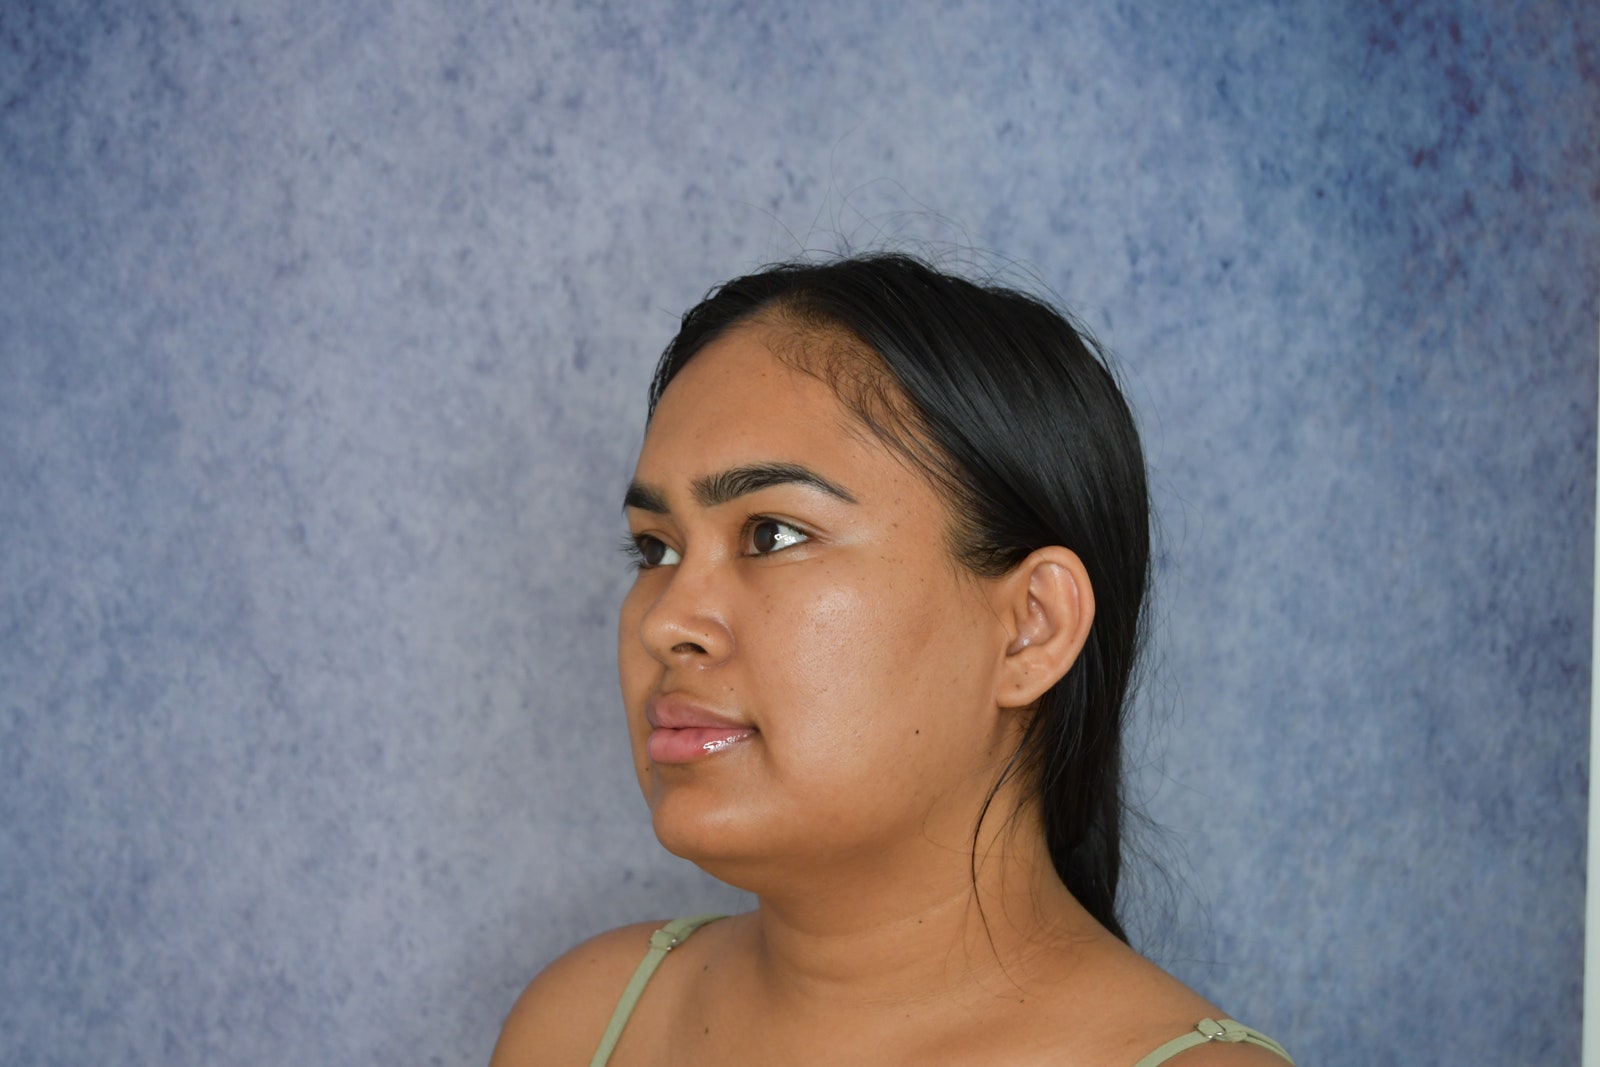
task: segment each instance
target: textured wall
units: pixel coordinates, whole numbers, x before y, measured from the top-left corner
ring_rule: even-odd
[[[1178,897],[1140,905],[1152,949],[1186,978],[1314,1063],[1575,1062],[1578,1047],[1600,223],[1600,8],[1574,3],[859,3],[347,2],[63,3],[0,6],[0,1059],[12,1064],[482,1062],[519,986],[560,948],[607,924],[739,901],[657,849],[631,780],[613,682],[613,612],[627,574],[608,546],[638,436],[647,371],[679,312],[716,279],[803,247],[919,242],[1009,258],[1060,294],[1120,353],[1148,433],[1165,528],[1159,615],[1137,762]]]

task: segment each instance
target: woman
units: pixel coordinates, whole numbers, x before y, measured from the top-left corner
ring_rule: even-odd
[[[1141,449],[1130,411],[1098,354],[1063,317],[1026,295],[962,281],[905,256],[876,255],[821,265],[787,264],[728,282],[689,312],[656,371],[646,438],[624,503],[638,575],[621,608],[619,666],[637,772],[663,845],[760,900],[748,915],[622,927],[571,950],[534,980],[510,1014],[494,1065],[1027,1064],[1283,1067],[1286,1055],[1129,949],[1115,910],[1120,858],[1120,740],[1149,567],[1148,500]]]

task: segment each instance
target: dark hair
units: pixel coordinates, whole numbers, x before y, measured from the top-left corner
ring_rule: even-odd
[[[1085,647],[1067,674],[1040,699],[1019,747],[989,797],[1013,774],[1030,776],[1024,799],[1039,801],[1052,864],[1069,891],[1107,930],[1127,940],[1115,909],[1122,850],[1122,733],[1133,670],[1141,642],[1150,550],[1148,489],[1142,452],[1133,417],[1100,350],[1084,331],[1038,299],[1007,288],[976,284],[901,254],[871,254],[831,262],[778,264],[718,286],[683,317],[680,330],[661,356],[650,391],[650,413],[673,378],[698,351],[731,327],[757,317],[795,328],[795,360],[804,370],[825,375],[842,400],[886,443],[902,452],[934,481],[952,506],[952,552],[971,572],[991,578],[1008,572],[1039,547],[1061,544],[1080,556],[1095,592],[1096,614]]]

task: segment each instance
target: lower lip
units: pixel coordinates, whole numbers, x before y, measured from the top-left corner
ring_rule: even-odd
[[[712,727],[698,727],[675,729],[656,728],[650,733],[647,744],[647,752],[651,761],[658,764],[682,764],[704,759],[733,747],[751,738],[757,731],[748,728]]]

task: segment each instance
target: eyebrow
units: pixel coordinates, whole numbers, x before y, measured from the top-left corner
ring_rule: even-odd
[[[845,488],[798,464],[784,463],[760,463],[739,466],[693,480],[691,490],[696,501],[701,507],[712,508],[757,491],[780,485],[800,485],[820,491],[850,504],[856,504],[857,500]],[[657,488],[633,481],[625,493],[623,509],[633,508],[657,514],[670,513],[664,494]]]

